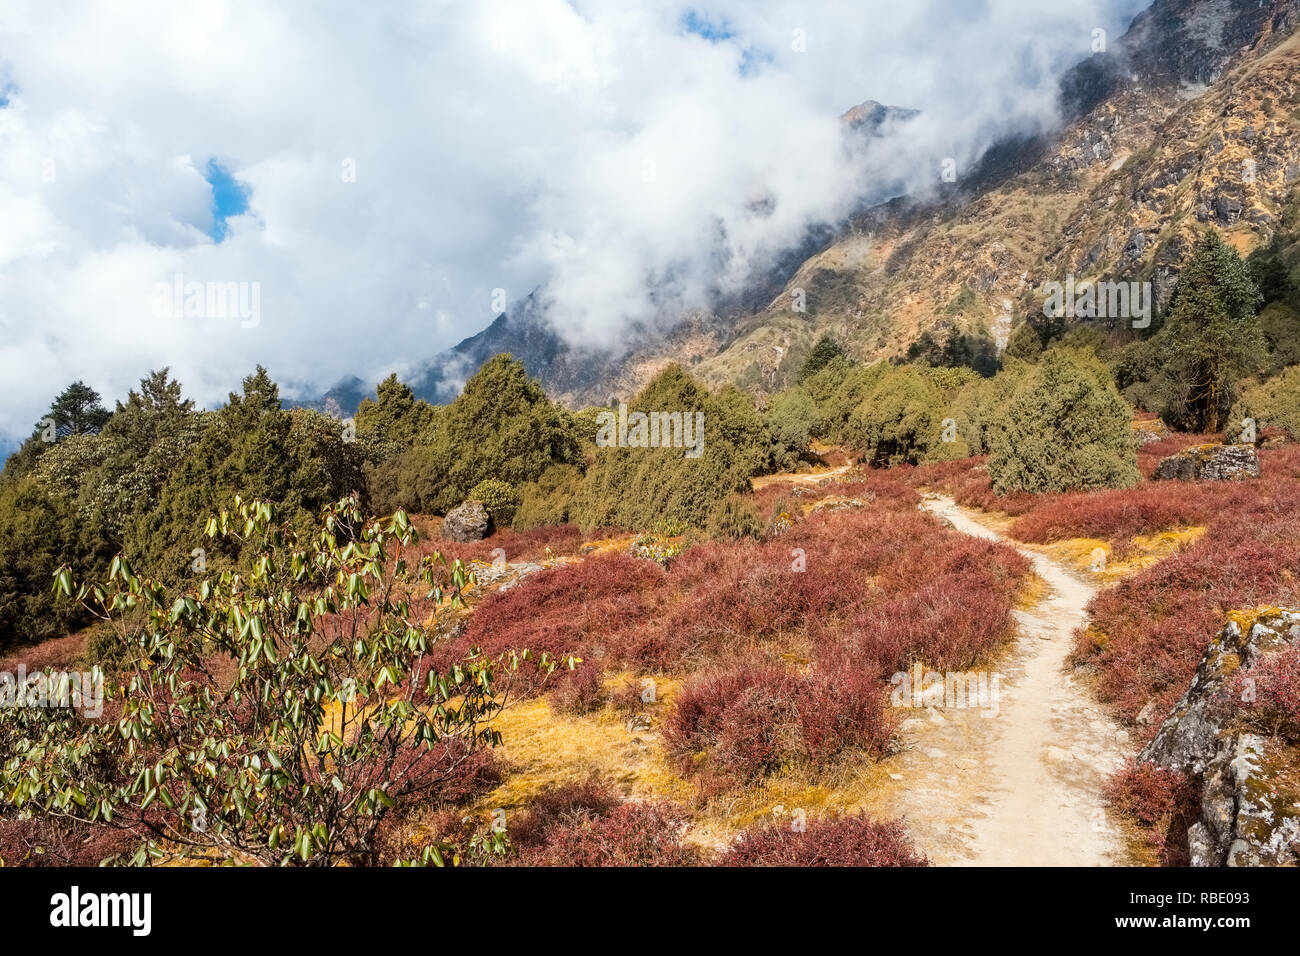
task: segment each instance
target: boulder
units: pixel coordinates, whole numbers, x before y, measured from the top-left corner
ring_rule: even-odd
[[[1300,610],[1278,608],[1261,613],[1257,619],[1232,620],[1207,647],[1188,688],[1137,759],[1188,774],[1199,781],[1202,795],[1198,821],[1191,826],[1187,837],[1193,866],[1278,866],[1300,864],[1300,805],[1291,797],[1283,779],[1295,770],[1280,752],[1282,746],[1259,735],[1239,717],[1231,703],[1229,683],[1238,670],[1255,666],[1263,657],[1300,644]]]
[[[1170,430],[1161,419],[1135,419],[1132,423],[1132,428],[1136,439],[1140,445],[1144,445],[1164,440],[1170,437]]]
[[[491,522],[488,512],[481,502],[467,501],[447,512],[442,527],[442,537],[446,540],[457,542],[468,542],[480,540],[486,537],[489,531]]]
[[[1260,477],[1260,464],[1254,444],[1208,444],[1192,447],[1164,459],[1157,465],[1152,477],[1156,480],[1167,480],[1171,479],[1190,480],[1234,481]]]

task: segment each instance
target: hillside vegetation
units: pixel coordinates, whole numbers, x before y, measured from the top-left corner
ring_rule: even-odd
[[[148,374],[110,413],[82,382],[68,387],[0,476],[0,670],[99,669],[108,690],[101,714],[27,708],[0,709],[0,857],[8,863],[195,860],[282,865],[425,863],[644,865],[926,863],[900,826],[877,811],[902,738],[891,686],[914,668],[958,674],[993,667],[1016,637],[1016,604],[1037,600],[1028,559],[1013,547],[960,533],[917,507],[932,489],[1004,518],[1010,537],[1046,548],[1098,548],[1124,572],[1094,599],[1073,657],[1120,719],[1142,733],[1179,698],[1216,623],[1233,609],[1299,601],[1297,540],[1296,365],[1277,316],[1299,306],[1289,266],[1273,253],[1243,259],[1211,229],[1190,249],[1170,311],[1141,338],[1118,345],[1087,323],[1042,323],[989,364],[983,349],[918,347],[909,361],[858,363],[828,336],[806,357],[793,384],[761,404],[733,385],[713,390],[674,365],[615,408],[565,409],[506,354],[487,360],[450,405],[432,407],[391,377],[349,422],[281,404],[276,383],[258,367],[220,409],[198,411],[165,369]],[[1161,456],[1254,430],[1264,475],[1228,484],[1150,480]],[[1132,809],[1144,794],[1162,809],[1143,824],[1160,859],[1178,863],[1186,831],[1185,782],[1131,774],[1114,782],[1115,801]],[[482,504],[482,540],[440,540],[465,502]],[[1268,727],[1294,747],[1287,697],[1273,694]],[[701,426],[648,441],[647,421]]]

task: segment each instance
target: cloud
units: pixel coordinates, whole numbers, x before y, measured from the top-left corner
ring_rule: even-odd
[[[1088,52],[1094,27],[1120,33],[1138,0],[987,0],[719,3],[529,0],[425,5],[142,2],[129,7],[2,0],[0,12],[0,338],[0,436],[25,434],[58,390],[78,377],[116,398],[151,368],[169,365],[200,404],[217,403],[259,361],[282,382],[321,389],[354,371],[370,379],[409,367],[488,324],[496,289],[515,302],[540,285],[557,330],[577,343],[607,345],[636,323],[707,305],[711,293],[735,289],[812,224],[838,220],[872,190],[902,181],[914,189],[938,179],[937,160],[951,155],[962,169],[1001,133],[1052,124],[1056,77]],[[258,282],[261,320],[252,326],[235,316],[159,316],[151,306],[154,288],[179,276],[192,283]],[[866,98],[924,111],[869,156],[843,151],[838,114]]]

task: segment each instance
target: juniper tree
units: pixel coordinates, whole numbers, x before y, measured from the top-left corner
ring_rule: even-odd
[[[1018,388],[1002,419],[989,431],[990,452],[987,467],[997,494],[1019,491],[1041,492],[1131,486],[1139,480],[1135,442],[1131,427],[1131,409],[1117,392],[1108,372],[1095,357],[1075,350],[1055,348],[1045,353],[1043,360]]]
[[[846,357],[845,351],[830,333],[823,333],[805,358],[796,376],[796,380],[801,382],[809,378],[825,367],[833,360],[838,357]]]

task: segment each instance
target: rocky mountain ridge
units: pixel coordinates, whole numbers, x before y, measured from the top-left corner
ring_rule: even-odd
[[[1062,128],[1054,135],[1010,139],[991,148],[977,165],[923,199],[900,197],[861,211],[839,227],[817,229],[742,293],[656,327],[633,328],[620,351],[575,348],[550,326],[536,291],[480,332],[418,366],[408,379],[419,396],[438,403],[450,400],[468,375],[494,353],[511,352],[559,399],[576,408],[635,393],[669,362],[681,363],[713,387],[732,381],[762,396],[786,386],[816,338],[829,330],[858,358],[900,358],[925,330],[939,336],[961,332],[1003,347],[1016,327],[1043,314],[1043,283],[1063,279],[1149,282],[1157,310],[1169,300],[1181,262],[1198,232],[1213,225],[1243,254],[1270,242],[1279,230],[1300,228],[1300,61],[1300,0],[1155,0],[1121,37],[1068,72],[1061,82]],[[846,134],[872,136],[916,114],[869,100],[843,114]],[[333,390],[341,405],[357,390],[355,381]]]

